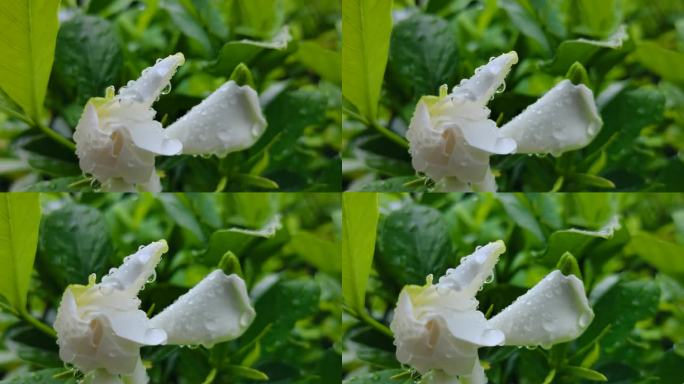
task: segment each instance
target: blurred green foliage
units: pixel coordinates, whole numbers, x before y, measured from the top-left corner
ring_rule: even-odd
[[[519,155],[491,157],[501,191],[589,191],[596,190],[641,191],[684,191],[681,175],[684,171],[684,33],[684,3],[677,0],[604,0],[600,1],[568,0],[396,0],[392,12],[393,23],[387,65],[377,117],[362,116],[352,100],[345,104],[343,167],[344,188],[351,190],[382,191],[418,191],[425,188],[411,166],[405,142],[395,140],[404,137],[418,98],[427,94],[437,95],[439,85],[446,84],[451,88],[490,58],[512,50],[517,52],[520,60],[506,80],[506,90],[490,101],[491,119],[502,125],[514,117],[563,78],[574,63],[579,61],[588,71],[588,86],[593,90],[604,123],[601,133],[588,147],[567,153],[560,157]]]
[[[553,270],[567,251],[575,256],[596,317],[582,336],[575,341],[554,346],[551,350],[501,347],[479,349],[490,383],[584,383],[606,376],[611,383],[680,383],[684,378],[681,368],[684,359],[684,196],[677,194],[599,194],[585,193],[563,194],[417,194],[380,194],[380,217],[374,258],[366,295],[366,311],[375,321],[388,326],[401,288],[407,284],[424,284],[426,275],[432,273],[437,278],[458,264],[459,258],[472,253],[477,246],[501,239],[508,247],[496,267],[494,281],[477,294],[480,311],[496,314]],[[395,348],[390,337],[376,324],[348,311],[343,318],[345,352],[343,370],[347,383],[411,383],[418,375],[401,366],[394,356]]]
[[[255,87],[260,96],[268,127],[263,137],[249,150],[231,154],[224,158],[183,156],[157,159],[157,169],[163,172],[162,185],[167,191],[266,190],[277,188],[287,191],[335,191],[340,189],[341,97],[340,60],[340,3],[336,0],[305,1],[301,0],[85,0],[63,0],[59,9],[60,23],[44,111],[38,117],[22,118],[21,109],[0,91],[0,189],[46,191],[91,190],[88,180],[83,180],[75,153],[44,133],[49,132],[68,144],[88,98],[103,95],[107,85],[123,86],[161,58],[180,51],[186,56],[186,62],[172,80],[172,90],[153,105],[159,119],[166,127],[229,79]]]
[[[48,325],[53,321],[63,292],[68,284],[86,284],[89,273],[96,273],[99,279],[140,246],[161,239],[168,240],[169,248],[157,269],[156,281],[141,291],[142,309],[153,314],[162,310],[218,266],[223,255],[230,250],[234,255],[231,266],[221,265],[243,276],[257,313],[256,319],[244,335],[233,341],[218,344],[211,349],[168,346],[143,348],[142,353],[152,383],[250,383],[262,380],[266,374],[272,383],[308,383],[335,382],[341,377],[341,285],[340,258],[341,214],[339,194],[247,194],[85,194],[41,194],[42,215],[36,261],[29,290],[28,312]],[[58,356],[55,340],[40,332],[10,310],[0,311],[0,380],[4,383],[55,383],[74,382],[72,373],[64,368]],[[266,237],[268,230],[278,228],[272,236]]]

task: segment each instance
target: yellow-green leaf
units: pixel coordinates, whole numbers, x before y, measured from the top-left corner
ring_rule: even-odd
[[[38,120],[42,107],[53,62],[58,26],[57,12],[60,0],[13,0],[0,2],[0,24],[3,30],[0,36],[0,55],[2,59],[0,66],[0,86],[9,97],[20,106],[33,120]]]
[[[343,194],[343,228],[342,251],[342,276],[343,296],[346,303],[350,308],[360,313],[364,310],[365,293],[374,253],[378,218],[378,198],[376,193],[348,192]]]
[[[0,248],[0,295],[4,296],[9,304],[19,311],[24,311],[27,292],[35,258],[41,214],[38,193],[2,193],[0,199]]]
[[[343,17],[342,72],[343,96],[358,109],[359,113],[371,121],[375,120],[377,112],[377,106],[386,65],[387,64],[392,21],[391,16],[392,0],[344,0],[343,5]]]

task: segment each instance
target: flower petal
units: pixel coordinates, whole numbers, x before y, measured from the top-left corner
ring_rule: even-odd
[[[481,247],[477,247],[474,253],[461,259],[460,264],[454,269],[449,269],[446,274],[439,279],[438,287],[458,291],[473,297],[482,286],[488,278],[492,276],[494,272],[494,267],[499,260],[499,256],[505,252],[506,248],[502,240],[498,240]]]
[[[478,149],[494,154],[508,154],[514,152],[516,148],[516,140],[501,136],[499,130],[494,122],[490,120],[483,120],[481,121],[461,126],[463,137],[469,145]]]
[[[178,154],[182,151],[182,146],[181,142],[175,139],[167,138],[166,133],[159,122],[153,120],[136,124],[130,124],[127,128],[133,142],[136,146],[147,151],[157,154],[169,156]]]
[[[506,336],[505,345],[532,346],[540,345],[546,349],[555,344],[570,341],[581,335],[593,319],[594,314],[588,303],[583,284],[578,278],[572,275],[564,276],[558,269],[548,275],[540,282],[489,321],[490,325],[504,332]]]
[[[123,383],[120,377],[116,374],[112,374],[108,372],[104,369],[97,369],[87,374],[83,379],[83,384],[121,384]]]
[[[496,192],[498,188],[495,178],[490,166],[486,172],[485,176],[482,182],[476,183],[471,183],[472,190],[478,192]]]
[[[146,384],[149,382],[149,378],[147,374],[144,366],[141,359],[139,358],[136,366],[134,372],[130,375],[124,376],[123,379],[124,384]]]
[[[168,344],[194,345],[199,344],[209,347],[216,343],[234,339],[243,334],[252,322],[256,314],[249,301],[244,281],[236,275],[227,276],[220,270],[215,270],[189,291],[180,297],[171,305],[151,319],[151,324],[166,331],[168,335]]]
[[[148,320],[146,313],[140,310],[133,311],[107,311],[105,313],[111,324],[113,333],[122,338],[142,345],[157,345],[164,344],[167,338],[166,334],[163,330],[151,327]]]
[[[223,156],[229,153],[246,149],[253,145],[264,132],[267,124],[260,108],[257,93],[248,86],[239,86],[233,81],[228,81],[198,105],[194,107],[186,114],[167,128],[168,137],[180,140],[183,146],[183,154],[212,154]]]
[[[516,52],[512,51],[491,59],[488,63],[476,69],[474,74],[471,78],[464,80],[458,85],[453,90],[454,95],[463,95],[468,99],[482,105],[486,105],[500,86],[504,83],[504,79],[510,71],[511,67],[518,62],[518,57]]]
[[[514,139],[518,143],[517,153],[550,153],[557,157],[564,152],[581,148],[589,144],[601,129],[602,121],[597,110],[592,91],[582,84],[574,85],[568,80],[563,80],[533,104],[529,106],[521,113],[501,128],[501,135]]]
[[[168,246],[165,240],[161,240],[140,248],[136,253],[125,258],[123,264],[118,268],[113,268],[108,275],[103,277],[100,286],[102,290],[113,290],[124,291],[131,297],[135,297],[142,288],[147,282],[149,278],[155,274],[155,268],[160,261],[162,254],[168,252]]]
[[[177,53],[162,59],[158,60],[156,64],[143,70],[140,78],[134,81],[129,81],[127,85],[121,88],[118,93],[121,98],[133,100],[149,107],[155,102],[165,88],[169,86],[171,77],[175,74],[177,68],[185,62],[184,57],[182,53]]]

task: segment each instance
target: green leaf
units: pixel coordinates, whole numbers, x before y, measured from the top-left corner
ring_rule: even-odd
[[[578,62],[585,65],[602,50],[609,49],[617,49],[621,48],[623,43],[628,37],[624,28],[620,28],[615,34],[604,40],[594,40],[579,38],[581,39],[563,41],[556,50],[554,58],[545,64],[549,72],[560,75],[567,71],[574,62]]]
[[[292,236],[290,241],[290,245],[296,253],[298,253],[301,257],[314,266],[323,271],[331,273],[339,273],[341,269],[341,262],[340,247],[337,243],[323,239],[313,233],[305,231],[301,231]]]
[[[660,289],[657,283],[653,281],[621,281],[615,284],[597,300],[593,307],[596,316],[590,326],[578,340],[580,346],[587,345],[595,340],[606,327],[610,327],[605,333],[600,342],[603,351],[609,354],[617,351],[620,346],[624,344],[638,321],[654,316],[657,312],[660,295]]]
[[[229,42],[223,45],[218,54],[217,60],[210,69],[212,73],[225,76],[229,75],[239,63],[248,64],[260,53],[265,49],[282,50],[286,49],[291,38],[288,29],[286,27],[270,41],[257,41],[245,39],[236,41]]]
[[[86,284],[91,273],[96,273],[99,278],[105,274],[108,260],[114,253],[109,231],[104,215],[97,209],[84,205],[70,204],[46,214],[42,219],[39,241],[39,248],[38,265],[41,275],[50,276],[57,284],[57,288],[63,288],[72,283]]]
[[[183,5],[180,0],[163,0],[159,6],[166,11],[173,23],[182,33],[196,42],[197,42],[202,49],[203,54],[208,55],[212,52],[212,47],[210,39],[194,9],[189,9]]]
[[[586,368],[582,367],[570,366],[565,366],[563,369],[565,373],[577,378],[593,381],[605,382],[609,380],[605,376],[599,372]]]
[[[262,349],[262,354],[273,355],[282,347],[287,344],[292,336],[293,327],[297,321],[312,315],[318,311],[320,294],[320,287],[311,279],[296,279],[292,280],[282,280],[271,286],[262,296],[258,298],[254,306],[257,316],[245,334],[240,339],[245,343],[259,335],[265,330],[259,341]]]
[[[315,41],[304,41],[299,43],[297,54],[298,60],[306,67],[310,69],[324,79],[338,85],[341,85],[341,57],[339,52],[327,49],[323,47]]]
[[[32,372],[28,372],[14,376],[11,378],[0,381],[0,384],[74,384],[78,381],[70,374],[67,376],[60,375],[65,372],[65,368],[55,368],[53,369],[46,369]],[[59,375],[59,378],[54,377]]]
[[[543,241],[545,238],[544,234],[538,221],[533,212],[532,206],[526,196],[520,193],[512,194],[498,194],[497,197],[500,201],[503,207],[510,217],[521,227],[527,230],[532,234],[540,241]]]
[[[588,35],[596,37],[604,37],[613,33],[620,23],[622,13],[619,7],[619,0],[604,0],[597,2],[593,0],[571,0],[569,16],[573,31],[579,34]]]
[[[84,104],[90,97],[103,96],[107,87],[115,84],[122,65],[121,51],[117,37],[113,27],[108,21],[98,17],[83,15],[79,15],[62,24],[58,33],[54,68],[56,76],[62,81],[63,85],[75,90],[79,104]]]
[[[253,37],[266,39],[272,37],[282,26],[285,17],[283,0],[252,0],[248,1],[234,1],[233,3],[235,14],[235,19],[240,22],[236,29],[239,33]]]
[[[247,85],[254,89],[256,89],[254,82],[253,76],[249,68],[243,63],[239,63],[235,68],[231,74],[229,80],[235,81],[238,85],[242,86]]]
[[[0,87],[0,112],[6,113],[8,116],[17,118],[27,123],[31,123],[30,118],[24,114],[24,112],[19,105],[17,105]]]
[[[357,191],[366,192],[413,192],[426,191],[427,187],[425,181],[419,180],[414,176],[402,176],[400,177],[396,177],[380,180],[371,181],[361,186]]]
[[[239,377],[253,380],[262,381],[268,381],[269,377],[264,373],[256,369],[243,366],[229,365],[224,368],[233,377]]]
[[[298,141],[307,127],[320,124],[325,120],[325,114],[327,99],[322,93],[310,90],[299,89],[291,92],[283,92],[265,108],[265,113],[269,126],[265,133],[251,149],[250,153],[257,153],[262,149],[268,146],[271,162],[278,164],[286,164],[288,159],[296,150]]]
[[[633,236],[628,245],[628,249],[662,272],[680,280],[684,284],[684,246],[663,240],[651,234],[644,232],[640,232]]]
[[[684,83],[684,53],[663,48],[657,42],[645,41],[637,43],[637,48],[635,54],[637,59],[643,65],[661,77],[668,80],[682,84]]]
[[[35,121],[40,121],[40,116],[54,58],[54,53],[58,27],[58,20],[57,16],[59,0],[46,0],[37,2],[32,0],[17,0],[0,2],[0,23],[3,29],[0,39],[0,50],[3,54],[3,64],[0,68],[0,82],[4,91],[15,102]]]
[[[25,310],[27,293],[34,262],[37,244],[41,213],[39,199],[39,195],[34,193],[2,193],[0,197],[0,251],[0,295],[4,296],[8,303],[20,312]]]
[[[458,51],[455,30],[443,19],[435,16],[418,13],[396,24],[392,32],[389,59],[389,70],[392,75],[392,81],[396,82],[404,91],[418,99],[421,95],[436,94],[442,84],[453,85],[456,73]]]
[[[432,274],[437,277],[443,275],[448,267],[456,262],[454,252],[446,221],[438,210],[425,206],[410,204],[392,212],[382,220],[378,233],[378,246],[377,261],[399,286],[410,284],[424,285],[427,274]]]
[[[613,98],[601,111],[604,124],[598,135],[586,149],[586,153],[592,153],[607,144],[609,157],[614,158],[629,153],[634,147],[634,140],[639,136],[641,129],[648,125],[657,123],[662,120],[665,107],[665,98],[659,90],[648,88],[640,88],[622,92]]]
[[[176,224],[192,233],[198,240],[203,242],[206,239],[204,233],[194,213],[187,203],[186,205],[187,200],[184,195],[178,194],[167,193],[158,195],[159,200],[170,217]]]
[[[620,229],[619,217],[615,216],[601,228],[595,231],[574,228],[556,231],[551,234],[548,239],[548,245],[542,259],[547,265],[551,265],[557,262],[564,253],[568,252],[577,257],[581,257],[584,253],[584,250],[597,239],[608,239],[612,238],[616,230]]]
[[[350,308],[360,313],[364,312],[365,294],[374,254],[376,238],[378,217],[378,196],[374,193],[344,193],[342,197],[343,205],[342,278],[343,296],[346,303]]]
[[[387,61],[392,23],[391,14],[392,0],[344,0],[343,5],[343,12],[342,33],[344,37],[342,44],[342,85],[343,96],[357,108],[360,114],[370,121],[374,121],[377,116],[377,105]]]
[[[550,51],[550,45],[548,40],[536,17],[531,10],[524,7],[516,0],[500,0],[499,5],[507,14],[512,22],[522,34],[528,37],[539,44],[546,52]]]

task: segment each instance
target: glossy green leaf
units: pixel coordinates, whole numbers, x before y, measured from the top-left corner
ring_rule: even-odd
[[[530,10],[521,5],[519,1],[513,0],[500,0],[499,5],[507,14],[512,22],[518,29],[521,33],[536,42],[546,51],[550,51],[550,45],[548,40],[536,17]]]
[[[569,252],[578,257],[582,256],[585,249],[591,244],[598,239],[608,239],[612,238],[616,230],[620,228],[619,217],[616,216],[601,228],[595,231],[574,228],[556,231],[551,234],[548,239],[548,245],[543,257],[543,260],[549,265],[555,263],[565,252]]]
[[[356,107],[361,115],[370,121],[374,121],[377,116],[378,101],[388,56],[389,44],[392,27],[391,11],[392,5],[392,0],[344,0],[343,5],[343,12],[342,33],[344,37],[342,44],[342,89],[344,97]]]
[[[518,225],[527,230],[539,240],[544,240],[545,236],[539,223],[535,216],[529,201],[525,195],[518,193],[516,194],[500,194],[496,196],[500,201],[503,207],[508,214]]]
[[[177,194],[167,193],[169,194],[161,194],[157,197],[162,204],[170,218],[174,220],[176,224],[192,233],[198,240],[203,241],[205,240],[205,235],[195,215],[184,196]]]
[[[406,370],[400,369],[392,369],[390,370],[385,370],[369,373],[361,374],[343,382],[345,384],[374,384],[378,383],[399,384],[409,384],[414,382],[411,377],[411,376]]]
[[[664,48],[656,42],[645,41],[637,43],[637,48],[635,54],[640,63],[661,77],[668,80],[682,84],[684,83],[684,53]]]
[[[331,273],[339,273],[341,269],[341,262],[340,245],[332,241],[326,240],[310,232],[301,231],[292,236],[290,244],[294,251],[300,255],[301,257],[314,266],[323,271]]]
[[[629,244],[630,251],[636,254],[650,264],[662,272],[678,279],[684,283],[684,246],[671,242],[663,240],[651,234],[644,232],[640,232],[633,236]]]
[[[282,347],[287,344],[292,336],[291,332],[295,323],[317,312],[320,295],[320,289],[313,279],[294,279],[280,281],[273,285],[258,299],[254,305],[257,316],[252,324],[241,338],[242,342],[247,342],[264,332],[259,341],[262,353],[266,355],[273,356]]]
[[[4,296],[8,303],[18,311],[24,311],[26,304],[26,297],[35,258],[41,214],[39,199],[39,195],[34,193],[21,194],[17,193],[1,193],[0,198],[0,253],[0,295]]]
[[[444,19],[435,16],[420,14],[416,14],[396,24],[392,32],[388,68],[392,75],[391,79],[410,95],[417,99],[422,95],[437,94],[439,86],[446,84],[453,87],[457,66],[457,56],[458,50],[455,31]]]
[[[69,204],[53,211],[43,217],[39,240],[39,254],[38,258],[41,275],[49,276],[56,284],[58,288],[63,288],[70,284],[86,284],[91,273],[95,273],[99,278],[105,274],[109,258],[113,256],[114,252],[107,225],[104,216],[99,210],[85,205]]]
[[[600,1],[586,0],[570,0],[570,9],[569,13],[571,22],[572,30],[577,33],[597,37],[604,37],[614,32],[621,21],[620,0],[604,0]]]
[[[284,21],[284,0],[251,0],[249,1],[234,1],[235,19],[239,21],[239,25],[237,27],[237,31],[242,34],[258,38],[266,39],[272,37],[281,27]]]
[[[207,55],[212,52],[212,46],[211,41],[196,12],[191,12],[184,6],[182,1],[178,0],[165,0],[161,2],[161,8],[165,10],[173,22],[183,34],[199,44],[204,54]]]
[[[3,30],[0,39],[0,50],[3,54],[3,63],[0,67],[0,85],[10,98],[20,106],[34,120],[38,121],[40,116],[53,62],[58,26],[57,12],[60,0],[45,0],[41,1],[27,0],[16,0],[0,2],[0,24]]]
[[[608,381],[605,375],[597,371],[582,367],[570,366],[566,366],[568,367],[564,367],[564,371],[568,374],[577,378],[583,379],[591,381],[604,382]]]
[[[411,284],[423,285],[427,275],[432,274],[436,277],[442,276],[450,266],[454,266],[456,258],[446,222],[438,210],[426,206],[410,204],[392,212],[383,219],[378,229],[378,246],[377,261],[384,271],[400,286]]]
[[[653,281],[636,280],[632,281],[620,281],[609,288],[597,301],[593,306],[595,317],[590,326],[578,340],[579,345],[586,345],[592,342],[603,332],[606,327],[610,327],[600,340],[601,349],[609,354],[615,352],[620,346],[625,344],[627,339],[638,321],[651,317],[657,312],[660,295],[660,289],[657,283]]]
[[[119,46],[119,42],[114,29],[108,21],[94,16],[79,15],[62,24],[58,34],[54,68],[55,74],[62,82],[64,86],[73,89],[78,97],[79,104],[84,104],[89,98],[97,96],[104,96],[105,90],[108,86],[115,85],[122,65],[121,50]]]
[[[365,294],[374,254],[378,219],[378,196],[374,193],[344,193],[342,197],[343,206],[342,211],[343,234],[342,245],[342,278],[343,296],[346,304],[352,309],[358,312],[364,312]]]
[[[71,375],[65,375],[67,376],[60,375],[65,372],[65,368],[55,368],[51,369],[46,369],[32,372],[28,372],[0,381],[1,384],[74,384],[78,381]],[[59,378],[54,377],[59,375]]]
[[[574,62],[578,62],[582,64],[586,64],[597,54],[602,50],[611,49],[620,49],[624,41],[628,38],[625,30],[621,28],[615,34],[604,40],[594,40],[581,38],[579,39],[563,41],[556,50],[554,58],[546,64],[549,71],[556,74],[562,74],[569,69]]]
[[[309,68],[322,78],[335,84],[341,85],[341,57],[340,53],[323,47],[319,44],[313,41],[305,41],[299,43],[297,55],[299,61],[305,66]]]

